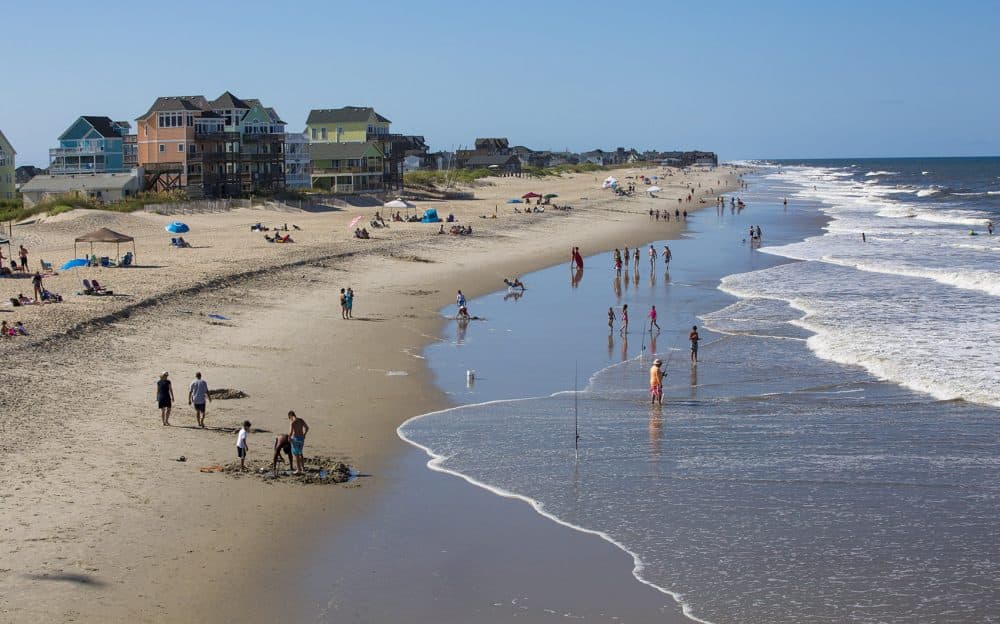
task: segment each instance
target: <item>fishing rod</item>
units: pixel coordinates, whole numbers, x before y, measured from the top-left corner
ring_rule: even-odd
[[[574,414],[575,436],[574,445],[575,443],[575,460],[578,461],[579,443],[580,439],[578,421],[578,394],[577,390],[578,384],[578,361],[575,362],[574,381]]]

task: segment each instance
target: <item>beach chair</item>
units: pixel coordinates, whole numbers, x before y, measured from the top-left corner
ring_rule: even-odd
[[[82,279],[83,290],[84,295],[94,295],[96,292],[96,290],[88,279]]]
[[[113,291],[106,289],[95,279],[91,282],[94,294],[101,296],[113,295]]]
[[[52,263],[44,261],[45,260],[40,260],[41,268],[43,273],[48,274],[54,274],[54,269]]]
[[[133,256],[131,252],[126,252],[126,254],[122,257],[120,266],[132,266]]]
[[[105,256],[100,258],[100,266],[103,267],[108,267],[112,266],[111,262],[110,257]]]

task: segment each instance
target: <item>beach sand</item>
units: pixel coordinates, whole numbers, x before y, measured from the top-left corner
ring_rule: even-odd
[[[0,341],[5,370],[0,387],[0,450],[6,467],[0,477],[0,554],[0,619],[12,621],[265,621],[284,613],[297,597],[297,566],[322,540],[335,539],[337,528],[376,510],[387,474],[405,447],[394,430],[406,418],[448,405],[420,359],[421,348],[441,335],[440,307],[452,302],[459,287],[470,297],[502,288],[502,278],[568,260],[570,247],[581,246],[584,255],[678,235],[682,223],[649,222],[648,208],[696,208],[698,202],[677,204],[682,180],[708,195],[733,189],[734,171],[721,169],[661,179],[659,198],[618,199],[598,187],[605,174],[580,174],[540,180],[502,178],[475,188],[476,200],[420,203],[474,227],[474,236],[435,235],[438,225],[392,223],[367,241],[352,239],[347,226],[356,215],[372,216],[372,208],[312,213],[291,209],[241,209],[223,213],[174,216],[76,211],[13,227],[13,241],[29,247],[32,267],[41,259],[59,264],[73,256],[72,238],[104,226],[136,237],[138,268],[72,269],[45,280],[46,287],[65,296],[65,303],[0,309],[0,319],[24,321],[32,336]],[[199,472],[200,467],[235,461],[236,430],[244,419],[252,420],[251,459],[269,461],[273,436],[287,430],[286,411],[293,409],[311,424],[305,453],[339,458],[362,474],[349,484],[321,486]],[[211,387],[243,390],[249,397],[209,403],[206,431],[194,427],[193,411],[186,404],[187,385],[199,369]],[[505,200],[528,191],[555,192],[573,211],[515,215]],[[152,387],[162,370],[169,370],[177,401],[169,429],[160,425]],[[295,223],[294,244],[270,245],[248,227],[260,220],[266,225]],[[191,249],[171,249],[163,226],[178,218],[189,224]],[[100,298],[74,295],[82,278],[98,278],[116,296]],[[350,286],[356,293],[353,322],[340,319],[339,288]],[[2,279],[0,295],[30,294],[29,279]],[[629,585],[627,556],[609,553]],[[549,527],[537,531],[536,550],[544,553]],[[612,547],[594,539],[598,561]],[[564,573],[584,577],[592,563]],[[414,537],[436,528],[413,526]],[[588,577],[598,586],[608,571]],[[351,571],[357,562],[342,561],[342,570]]]

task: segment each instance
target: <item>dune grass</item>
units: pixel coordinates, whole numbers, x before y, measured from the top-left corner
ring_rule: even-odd
[[[187,197],[181,192],[170,192],[143,193],[119,202],[109,203],[100,203],[88,198],[73,194],[53,196],[30,207],[26,207],[21,200],[6,200],[0,203],[0,221],[21,221],[37,215],[54,215],[76,209],[90,209],[117,212],[132,212],[140,210],[149,204],[185,202]]]

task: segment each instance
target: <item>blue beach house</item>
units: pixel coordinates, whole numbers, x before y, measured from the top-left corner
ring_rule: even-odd
[[[124,143],[131,127],[128,122],[112,121],[109,117],[99,116],[80,116],[59,138],[59,147],[50,149],[50,164],[49,173],[53,175],[87,173],[117,173],[126,172],[131,169],[132,164],[126,164]]]

